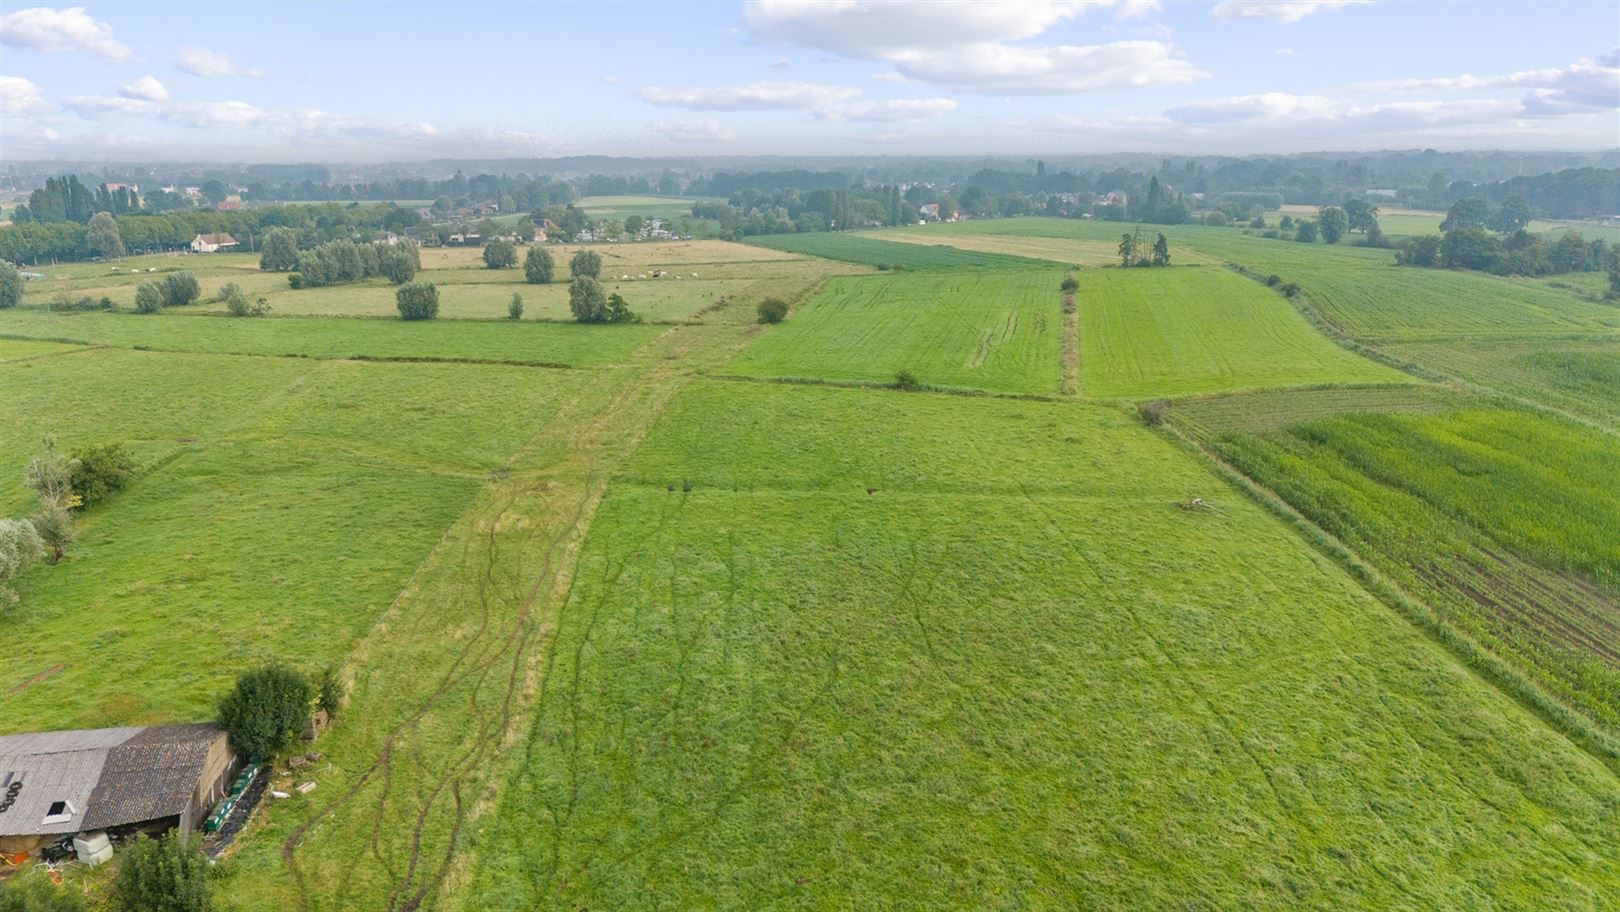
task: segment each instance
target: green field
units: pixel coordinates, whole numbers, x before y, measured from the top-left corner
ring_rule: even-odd
[[[1596,301],[1585,277],[1535,281],[1393,267],[1389,250],[1268,240],[1247,229],[1169,226],[1170,269],[1115,268],[1120,223],[1031,217],[757,240],[596,244],[606,283],[656,324],[583,326],[566,320],[566,268],[546,287],[482,265],[476,248],[424,249],[422,276],[441,287],[441,319],[403,323],[382,282],[295,291],[248,255],[153,257],[52,267],[0,321],[0,518],[32,515],[24,468],[49,434],[66,450],[123,443],[139,466],[127,490],[79,513],[63,562],[30,567],[1,606],[0,735],[36,729],[206,720],[237,673],[268,661],[336,673],[348,700],[308,766],[273,769],[272,788],[318,787],[266,802],[212,874],[221,910],[836,909],[1472,909],[1583,912],[1620,908],[1620,419],[1620,309]],[[150,316],[128,311],[137,283],[182,266],[198,273],[205,300]],[[270,317],[233,320],[209,299],[228,280],[270,300]],[[99,912],[116,864],[65,874]],[[585,200],[595,214],[691,203],[651,197]],[[113,298],[112,313],[54,311],[63,294]],[[771,295],[791,304],[785,323],[760,325],[755,304]],[[1071,265],[1081,288],[1069,313],[1059,288]],[[512,292],[525,295],[524,320],[503,319]],[[578,246],[547,244],[561,265]]]
[[[1620,450],[1604,434],[1523,413],[1469,410],[1438,415],[1352,414],[1314,420],[1259,434],[1226,431],[1193,408],[1193,425],[1204,431],[1220,453],[1431,606],[1441,623],[1461,631],[1613,734],[1620,734],[1620,558],[1614,546],[1620,523],[1620,503],[1611,494],[1620,465]]]
[[[0,426],[54,434],[65,449],[113,441],[126,443],[143,468],[140,482],[109,506],[85,512],[66,560],[30,574],[19,587],[29,622],[7,628],[9,660],[0,674],[8,730],[129,724],[206,717],[240,666],[278,657],[294,657],[307,670],[342,661],[442,532],[470,504],[486,473],[501,466],[578,379],[568,372],[458,365],[387,365],[104,349],[0,367]],[[0,513],[15,515],[28,507],[21,472],[35,446],[11,436],[0,457]],[[534,426],[515,425],[504,418],[510,409],[524,413]]]
[[[1234,389],[1338,383],[1405,383],[1412,378],[1336,346],[1311,327],[1281,295],[1229,270],[1208,267],[1183,269],[1106,269],[1084,274],[1079,295],[1081,389],[1087,395],[1105,398],[1167,397]]]
[[[772,249],[886,269],[926,270],[953,269],[1004,270],[1016,268],[1050,268],[1050,264],[1033,258],[961,249],[943,244],[931,245],[885,240],[863,233],[820,233],[749,237],[747,243]]]
[[[924,384],[1019,393],[1057,394],[1059,383],[1060,328],[1058,274],[1037,271],[1018,273],[964,273],[833,279],[822,292],[801,306],[790,321],[762,338],[733,364],[733,373],[761,377],[889,383],[900,370],[912,370]]]
[[[471,359],[574,366],[602,365],[624,356],[668,327],[649,325],[590,326],[566,323],[438,321],[416,323],[384,318],[281,318],[241,319],[170,312],[154,315],[119,313],[56,314],[17,309],[0,312],[0,335],[40,339],[69,339],[87,343],[161,350],[327,358],[412,358]]]
[[[670,197],[646,195],[617,195],[613,196],[587,196],[576,201],[574,205],[585,211],[590,218],[623,220],[628,215],[640,215],[646,218],[674,219],[691,217],[693,203],[720,201],[709,197]]]
[[[962,399],[913,413],[890,392],[712,384],[691,388],[672,408],[612,488],[582,553],[578,581],[562,611],[517,775],[473,844],[478,863],[459,908],[833,907],[936,908],[1165,908],[1192,894],[1211,906],[1356,908],[1564,904],[1574,890],[1588,907],[1620,896],[1613,775],[1473,677],[1256,507],[1227,495],[1219,512],[1184,513],[1172,501],[1222,487],[1211,475],[1115,413],[1078,406]],[[844,465],[787,444],[810,419],[843,435]],[[678,475],[692,491],[666,490]]]

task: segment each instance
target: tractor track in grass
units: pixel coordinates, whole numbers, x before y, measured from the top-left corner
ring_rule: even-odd
[[[619,463],[635,450],[667,404],[694,374],[687,356],[695,345],[708,342],[694,354],[704,362],[730,353],[747,339],[741,334],[712,334],[685,344],[685,330],[673,329],[647,344],[638,363],[623,368],[617,390],[583,389],[516,453],[508,466],[541,449],[555,458],[491,482],[492,500],[470,518],[461,544],[441,553],[445,572],[477,581],[465,603],[440,605],[412,583],[400,597],[426,604],[417,612],[465,609],[466,635],[441,671],[421,683],[433,682],[354,764],[358,771],[346,790],[299,822],[280,843],[280,858],[301,909],[323,908],[353,887],[332,872],[332,860],[320,859],[321,873],[309,870],[315,840],[329,839],[318,831],[350,819],[370,832],[358,839],[374,869],[375,902],[360,906],[349,896],[344,906],[409,911],[434,906],[454,870],[467,823],[500,780],[499,744],[520,728],[532,697],[531,679],[542,672],[536,651],[556,632],[543,616],[559,608],[573,585],[570,564]],[[436,727],[453,727],[446,750],[426,743]],[[393,611],[379,624],[383,638]],[[345,815],[343,811],[364,807],[364,814]]]

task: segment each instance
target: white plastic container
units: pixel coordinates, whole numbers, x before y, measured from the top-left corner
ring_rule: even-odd
[[[73,844],[78,860],[85,864],[93,866],[101,863],[111,858],[113,850],[111,843],[105,832],[99,831],[78,834],[73,840]]]

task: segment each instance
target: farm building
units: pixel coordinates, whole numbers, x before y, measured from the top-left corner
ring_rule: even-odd
[[[190,245],[193,252],[202,253],[211,253],[238,246],[238,242],[228,233],[197,234]]]
[[[66,835],[117,828],[158,831],[176,827],[188,835],[223,795],[238,764],[225,731],[208,723],[47,732],[0,736],[0,851],[11,853],[31,852]]]

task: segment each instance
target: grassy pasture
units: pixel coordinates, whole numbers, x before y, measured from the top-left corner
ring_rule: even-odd
[[[452,908],[1167,908],[1193,895],[1211,907],[1598,907],[1620,898],[1613,774],[1477,680],[1268,516],[1120,414],[1080,406],[770,385],[699,383],[677,400],[606,496],[560,616],[517,772],[471,844],[477,862]],[[1186,514],[1170,504],[1193,491],[1217,498],[1219,511]],[[803,450],[790,446],[810,417],[827,439]],[[888,452],[865,454],[867,442],[887,440],[906,459],[890,473]]]
[[[1612,430],[1620,430],[1620,337],[1537,339],[1474,341],[1464,339],[1382,344],[1381,348],[1391,354],[1505,394],[1517,396],[1602,423]]]
[[[1178,269],[1114,269],[1091,271],[1082,276],[1079,297],[1081,390],[1089,396],[1129,398],[1166,397],[1234,389],[1338,383],[1407,383],[1411,377],[1338,347],[1311,327],[1280,294],[1222,267]]]
[[[668,197],[652,195],[610,195],[606,196],[587,196],[576,201],[575,206],[585,211],[590,218],[622,220],[629,215],[640,215],[647,218],[674,219],[691,216],[693,203],[716,200],[708,197]]]
[[[18,584],[28,623],[7,625],[8,659],[0,673],[7,706],[0,732],[206,718],[239,669],[279,656],[309,670],[340,661],[396,595],[445,528],[469,505],[488,471],[496,468],[545,421],[560,395],[585,380],[570,372],[467,365],[373,364],[101,349],[0,367],[0,426],[56,435],[64,448],[115,441],[127,443],[143,468],[134,485],[108,504],[86,511],[64,562],[31,570]],[[21,468],[33,450],[32,442],[10,434],[0,453],[0,512],[14,516],[28,507]]]
[[[747,242],[762,247],[868,266],[913,270],[963,269],[1002,270],[1018,268],[1050,268],[1050,263],[1026,257],[959,249],[948,245],[883,240],[866,233],[838,233],[825,232],[751,237]]]
[[[79,346],[26,339],[10,339],[0,338],[0,363],[29,359],[47,355],[60,354],[76,350]]]
[[[666,328],[652,325],[589,326],[569,323],[440,321],[412,323],[395,319],[278,317],[247,319],[169,312],[157,315],[118,313],[54,314],[19,309],[0,312],[0,335],[45,339],[69,339],[97,344],[165,350],[324,358],[459,358],[590,367],[617,361]]]
[[[1620,557],[1613,547],[1620,524],[1620,505],[1610,493],[1620,466],[1620,452],[1605,434],[1519,412],[1471,410],[1442,414],[1350,414],[1310,421],[1277,432],[1215,434],[1210,438],[1225,458],[1268,487],[1432,607],[1443,623],[1457,628],[1612,734],[1620,733]]]
[[[1058,272],[1038,271],[1015,273],[910,274],[832,279],[821,292],[800,306],[788,321],[766,333],[730,366],[731,372],[747,376],[889,383],[902,368],[915,372],[925,384],[1018,393],[1056,394],[1059,388],[1061,319]]]

